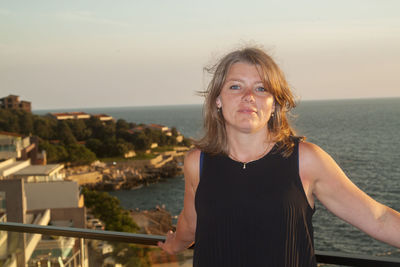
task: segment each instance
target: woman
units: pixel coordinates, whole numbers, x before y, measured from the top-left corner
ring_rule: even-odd
[[[180,252],[195,242],[195,248],[193,262],[194,266],[316,266],[311,218],[314,212],[314,197],[318,198],[331,212],[375,238],[400,248],[400,214],[372,199],[353,184],[329,155],[316,145],[297,138],[286,117],[287,112],[295,106],[294,99],[282,72],[273,60],[262,50],[255,48],[246,48],[228,54],[215,66],[214,75],[206,92],[205,113],[205,136],[197,144],[197,148],[187,154],[184,167],[185,177],[185,188],[184,207],[179,217],[176,233],[169,232],[164,243],[160,242],[159,246],[170,254]]]

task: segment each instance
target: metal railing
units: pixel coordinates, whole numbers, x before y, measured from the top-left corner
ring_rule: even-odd
[[[101,240],[105,241],[124,242],[146,245],[157,245],[157,241],[164,241],[166,237],[157,235],[137,234],[122,232],[85,229],[81,228],[46,226],[8,222],[4,223],[0,223],[0,230],[6,231],[28,233],[74,237],[79,238]],[[377,267],[400,267],[400,259],[398,258],[381,257],[349,254],[337,252],[328,252],[316,251],[316,258],[318,263],[342,265],[348,266]]]

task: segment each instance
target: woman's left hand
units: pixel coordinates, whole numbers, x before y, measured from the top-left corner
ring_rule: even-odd
[[[176,233],[170,230],[168,233],[167,233],[165,242],[162,242],[160,241],[156,244],[161,248],[169,254],[172,255],[177,253],[174,248],[174,242],[176,235]]]

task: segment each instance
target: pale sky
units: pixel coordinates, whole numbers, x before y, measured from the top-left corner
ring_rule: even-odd
[[[0,97],[15,94],[32,103],[33,109],[45,109],[190,104],[200,104],[204,100],[194,93],[198,90],[204,90],[208,76],[203,74],[203,68],[227,52],[246,44],[255,44],[266,48],[283,70],[296,95],[302,100],[385,97],[400,97],[400,0],[356,0],[228,1],[124,0],[116,1],[88,0],[77,1],[57,0],[40,0],[32,1],[0,0]]]

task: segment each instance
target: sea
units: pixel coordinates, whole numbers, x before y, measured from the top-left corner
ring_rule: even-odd
[[[291,114],[291,121],[298,134],[306,137],[308,141],[316,144],[330,154],[352,181],[362,190],[376,200],[400,212],[400,98],[386,98],[384,99],[321,100],[315,101],[301,101]],[[377,256],[400,257],[400,250],[375,240],[327,211],[322,204],[316,201],[316,211],[313,217],[315,249],[319,251],[330,251]],[[199,138],[202,134],[202,105],[181,105],[179,106],[119,107],[111,108],[86,108],[70,110],[36,110],[35,114],[44,114],[48,112],[77,111],[82,111],[90,113],[104,113],[112,116],[116,119],[123,119],[129,122],[142,123],[155,123],[177,128],[185,137]],[[114,196],[118,198],[125,209],[150,209],[158,206],[164,206],[176,218],[183,207],[184,181],[183,176],[173,178],[169,178],[159,183],[131,190],[109,192]]]

